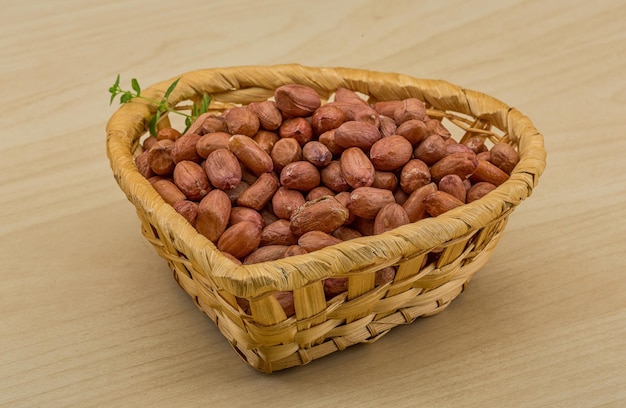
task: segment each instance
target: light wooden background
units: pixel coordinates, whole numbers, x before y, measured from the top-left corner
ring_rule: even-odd
[[[621,1],[283,1],[34,0],[2,3],[0,19],[0,407],[344,407],[626,407],[626,44],[626,3]],[[492,259],[445,312],[396,329],[374,344],[352,347],[302,367],[270,375],[259,374],[242,363],[211,322],[177,286],[165,264],[140,235],[138,218],[112,178],[105,154],[105,123],[115,107],[109,107],[107,90],[119,72],[126,87],[134,76],[145,86],[197,68],[294,62],[314,66],[341,66],[398,72],[424,78],[439,78],[496,96],[529,116],[545,137],[549,165],[532,197],[516,210]]]

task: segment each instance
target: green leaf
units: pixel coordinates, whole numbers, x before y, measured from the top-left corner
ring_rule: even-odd
[[[131,83],[132,88],[136,93],[137,96],[140,96],[141,90],[140,86],[136,78],[132,78]]]
[[[181,78],[178,78],[172,83],[166,91],[164,95],[165,100],[166,99],[169,98],[174,89],[177,85],[180,79]]]
[[[155,115],[151,120],[149,124],[149,129],[150,133],[152,136],[156,136],[157,132],[157,124],[160,118],[161,112],[159,111],[157,111]]]
[[[111,105],[119,92],[119,88],[120,74],[118,74],[116,78],[115,82],[109,89],[109,93],[111,93],[110,104]]]
[[[133,97],[133,96],[129,91],[125,91],[120,98],[120,101],[122,104],[130,102],[130,101]]]
[[[200,114],[205,113],[208,111],[211,98],[208,94],[204,94],[203,97],[201,104],[201,109]]]
[[[111,93],[110,104],[111,106],[114,100],[117,95],[118,94],[110,89],[109,92]]]
[[[120,75],[119,72],[116,78],[116,80],[113,86],[111,87],[117,89],[119,88],[120,76]]]

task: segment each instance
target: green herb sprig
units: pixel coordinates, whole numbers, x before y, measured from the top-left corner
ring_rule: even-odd
[[[136,78],[131,78],[131,90],[125,90],[120,87],[120,75],[118,74],[114,83],[109,89],[110,96],[110,106],[119,94],[119,104],[124,104],[136,99],[142,99],[156,106],[157,108],[156,112],[149,123],[149,130],[151,135],[155,136],[157,132],[157,123],[164,114],[169,112],[184,116],[186,126],[185,131],[189,128],[195,119],[200,115],[208,111],[211,99],[210,95],[204,94],[199,103],[194,103],[191,109],[191,114],[184,113],[171,105],[168,99],[181,78],[176,79],[168,88],[164,94],[161,100],[151,99],[141,95],[141,86]]]

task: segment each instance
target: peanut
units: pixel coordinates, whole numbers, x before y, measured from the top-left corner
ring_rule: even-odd
[[[237,200],[238,205],[252,208],[259,211],[265,207],[270,201],[272,197],[279,187],[279,182],[274,174],[270,173],[263,173],[253,184],[241,193]]]
[[[279,139],[274,145],[271,152],[271,157],[274,169],[279,172],[288,164],[302,159],[302,148],[296,140],[291,138],[287,138],[283,139]]]
[[[243,259],[244,258],[258,248],[261,240],[261,229],[255,223],[244,221],[236,224],[227,228],[219,238],[217,242],[217,247],[220,251],[227,252],[239,259]]]
[[[486,182],[478,182],[471,187],[467,192],[467,203],[470,203],[481,198],[496,188],[496,186],[490,183]]]
[[[368,219],[374,219],[381,208],[388,204],[395,202],[394,197],[392,192],[388,190],[370,187],[360,187],[353,190],[350,195],[350,200],[348,203],[348,210],[356,216]]]
[[[343,241],[325,232],[317,230],[313,230],[305,233],[298,239],[298,245],[302,248],[308,252],[312,252],[323,248],[329,246],[337,244]]]
[[[152,177],[150,181],[153,187],[159,194],[163,199],[166,202],[171,205],[174,205],[178,201],[186,199],[185,194],[170,180],[159,177]]]
[[[173,208],[187,220],[191,225],[195,227],[196,220],[198,209],[198,203],[192,201],[186,200],[180,200],[173,204]]]
[[[497,143],[490,149],[490,161],[496,166],[508,174],[511,174],[514,168],[518,163],[520,159],[519,155],[512,146],[506,143]]]
[[[301,117],[298,117],[285,120],[278,129],[278,133],[281,138],[293,138],[302,146],[309,142],[313,139],[313,131],[311,125],[305,118]]]
[[[201,138],[201,136],[196,134],[186,134],[176,140],[172,146],[170,154],[174,162],[177,163],[184,160],[198,162],[200,162],[202,158],[198,153],[196,147],[198,142]]]
[[[235,155],[227,149],[219,148],[211,153],[203,163],[203,167],[209,180],[214,187],[224,190],[230,190],[237,186],[242,181],[242,171],[241,166]]]
[[[168,139],[164,139],[155,143],[148,152],[148,161],[150,168],[155,174],[163,176],[172,174],[175,166],[175,163],[171,155],[171,149],[174,143],[174,142]]]
[[[307,202],[298,209],[292,216],[290,220],[290,228],[293,233],[300,236],[307,232],[316,230],[329,233],[340,226],[343,225],[348,217],[348,210],[337,200],[333,197],[326,196],[317,200]]]
[[[435,217],[464,204],[464,203],[453,196],[445,192],[441,191],[435,191],[427,196],[424,201],[425,205],[425,209],[428,214]]]
[[[316,166],[307,161],[298,161],[287,164],[280,173],[280,183],[286,187],[300,191],[308,191],[318,186],[321,180],[320,173]]]
[[[322,105],[312,114],[311,121],[312,130],[318,136],[328,131],[335,129],[341,125],[346,119],[344,112],[339,107],[330,105]]]
[[[311,115],[315,110],[321,106],[321,99],[315,90],[307,86],[296,84],[289,84],[278,87],[275,91],[274,96],[276,105],[280,111],[289,116],[296,117],[301,116],[303,117]]]
[[[402,190],[409,194],[421,187],[430,183],[431,179],[431,174],[427,164],[418,159],[413,159],[403,166],[400,175],[400,186]]]
[[[269,224],[262,229],[261,236],[261,245],[296,245],[298,238],[290,229],[290,220],[280,219]]]
[[[273,131],[279,128],[282,123],[282,114],[273,101],[268,100],[260,102],[253,102],[248,105],[248,109],[258,116],[260,126],[264,129]]]
[[[173,172],[173,178],[174,182],[185,195],[188,199],[198,201],[202,199],[211,189],[207,175],[203,168],[195,162],[186,160],[184,160],[177,163]]]
[[[223,116],[229,133],[235,135],[244,135],[252,138],[258,131],[260,127],[259,117],[256,114],[246,107],[233,107]]]
[[[205,196],[199,203],[196,221],[196,229],[210,241],[215,242],[220,238],[227,227],[230,218],[231,208],[231,204],[227,194],[218,189],[214,189]],[[225,252],[233,253],[229,250]]]
[[[386,205],[379,210],[375,218],[373,229],[373,234],[381,234],[406,224],[410,222],[407,212],[400,204],[394,202]]]
[[[347,121],[340,125],[335,131],[335,141],[338,146],[345,148],[358,147],[366,151],[370,149],[373,144],[381,138],[381,134],[377,127],[367,122],[353,121]]]
[[[274,213],[280,218],[285,219],[289,219],[298,208],[306,202],[306,201],[303,195],[300,191],[288,188],[283,185],[276,191],[271,200]]]
[[[370,159],[376,170],[389,171],[394,171],[402,167],[411,159],[413,152],[413,148],[410,142],[402,136],[398,135],[392,135],[378,140],[372,145],[369,154]]]
[[[308,161],[313,164],[317,167],[321,168],[327,166],[331,162],[333,157],[331,152],[327,146],[317,141],[310,141],[303,146],[302,151],[302,155],[304,160]]]
[[[228,149],[228,141],[231,135],[225,132],[214,132],[203,135],[197,142],[196,145],[196,150],[199,156],[203,158],[206,158],[214,151],[221,148]]]
[[[266,152],[251,138],[244,135],[236,134],[229,138],[228,146],[231,152],[232,151],[242,164],[243,164],[252,171],[255,175],[259,176],[264,173],[270,173],[273,169],[273,163],[270,155]]]
[[[359,147],[352,147],[345,150],[341,155],[340,163],[342,175],[350,187],[354,188],[371,186],[374,180],[375,168],[365,153]]]

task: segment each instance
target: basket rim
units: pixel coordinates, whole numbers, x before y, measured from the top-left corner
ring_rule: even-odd
[[[310,67],[297,64],[255,65],[193,70],[151,86],[141,91],[144,96],[159,99],[174,80],[179,79],[179,83],[170,96],[173,105],[206,92],[218,98],[224,96],[246,101],[263,100],[278,86],[288,83],[300,83],[318,88],[324,80],[371,96],[392,90],[408,97],[418,97],[438,110],[455,112],[486,120],[497,128],[505,131],[518,141],[520,161],[506,182],[484,197],[434,218],[426,218],[379,235],[368,236],[340,243],[311,253],[278,260],[248,265],[237,265],[225,256],[158,195],[147,180],[138,171],[133,160],[133,150],[155,111],[155,107],[141,100],[135,100],[119,107],[110,118],[106,126],[106,150],[115,179],[130,201],[157,219],[159,224],[175,243],[185,248],[184,254],[198,263],[204,275],[237,296],[253,297],[277,290],[290,290],[329,276],[348,273],[353,267],[400,259],[420,251],[424,252],[483,227],[506,213],[530,196],[545,168],[546,156],[542,136],[527,117],[516,109],[489,95],[460,87],[444,80],[420,79],[401,74],[340,67]]]

